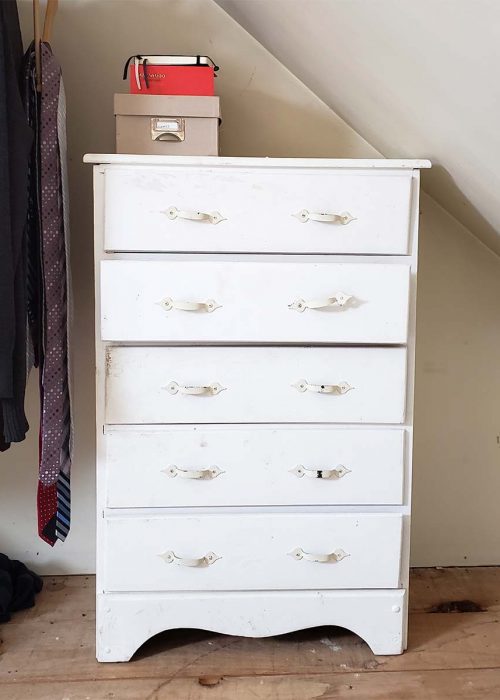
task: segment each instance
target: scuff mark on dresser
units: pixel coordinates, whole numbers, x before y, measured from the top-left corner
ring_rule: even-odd
[[[111,358],[110,349],[106,347],[105,354],[105,376],[108,377],[110,373],[111,365]]]

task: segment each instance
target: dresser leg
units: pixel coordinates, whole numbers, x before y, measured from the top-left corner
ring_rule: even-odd
[[[406,646],[406,590],[361,591],[302,591],[191,593],[151,594],[143,593],[99,594],[97,601],[97,660],[103,662],[129,661],[139,647],[156,634],[170,629],[187,628],[201,629],[238,636],[259,637],[273,636],[312,627],[329,625],[343,627],[353,632],[366,642],[375,655],[401,654]]]
[[[134,629],[133,622],[122,614],[121,605],[112,603],[103,596],[98,595],[96,607],[96,659],[100,662],[125,662],[130,660],[136,651],[146,639],[137,638],[137,628]]]

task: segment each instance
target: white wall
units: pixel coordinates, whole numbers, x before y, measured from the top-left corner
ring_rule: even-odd
[[[80,163],[84,152],[113,152],[112,93],[124,89],[120,76],[123,59],[138,51],[165,53],[209,53],[222,66],[217,85],[223,107],[222,155],[266,156],[372,157],[378,154],[216,5],[212,0],[99,0],[61,0],[53,43],[64,70],[67,94],[72,218],[72,263],[75,292],[75,405],[76,447],[73,482],[73,528],[67,542],[52,549],[37,539],[35,511],[36,471],[36,386],[32,381],[29,402],[32,430],[27,441],[0,457],[0,550],[27,561],[42,572],[90,572],[94,569],[93,358],[92,203],[90,167]],[[423,203],[422,251],[417,388],[415,510],[413,563],[424,564],[477,563],[500,562],[499,527],[493,500],[500,487],[496,420],[500,407],[496,352],[500,339],[499,311],[495,302],[500,296],[500,262],[452,218],[426,197]],[[31,1],[19,3],[26,38],[30,35]]]

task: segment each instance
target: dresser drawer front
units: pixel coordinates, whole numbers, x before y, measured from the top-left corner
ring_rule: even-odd
[[[106,505],[111,508],[208,506],[393,504],[400,505],[403,501],[404,451],[404,430],[396,430],[284,427],[223,428],[196,426],[168,428],[149,426],[145,428],[108,429],[106,436]]]
[[[169,166],[159,167],[136,166],[132,168],[108,167],[105,172],[105,250],[119,251],[212,252],[248,252],[408,254],[412,172],[374,172],[303,169],[299,171],[283,168],[234,168]],[[323,215],[349,214],[353,220],[335,218]],[[305,211],[310,213],[299,218],[295,215]],[[216,215],[211,220],[204,215]]]
[[[403,423],[405,414],[406,352],[405,348],[358,348],[158,347],[108,347],[106,362],[106,396],[105,419],[107,424],[174,423],[272,423],[288,422]]]
[[[402,516],[395,514],[358,515],[346,514],[295,514],[185,515],[109,518],[105,527],[105,559],[104,590],[109,591],[229,590],[397,588],[399,584],[402,524]],[[336,553],[329,561],[311,561],[310,558],[325,558]]]
[[[101,331],[103,340],[110,341],[261,342],[323,342],[405,344],[407,339],[410,268],[406,265],[387,264],[198,262],[104,261],[101,265]]]

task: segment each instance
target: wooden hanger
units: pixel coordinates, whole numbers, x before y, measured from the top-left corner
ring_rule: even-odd
[[[58,6],[58,0],[47,0],[47,3],[43,30],[42,41],[45,42],[50,43],[52,38],[52,34],[54,19],[57,12]]]
[[[36,87],[39,93],[41,89],[41,70],[40,47],[41,41],[51,43],[54,20],[58,7],[58,0],[47,0],[43,29],[43,35],[40,30],[40,0],[33,0],[33,15],[34,35],[35,57]]]

